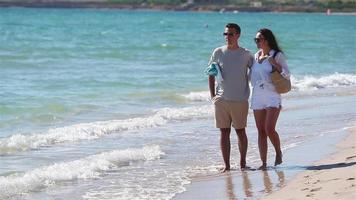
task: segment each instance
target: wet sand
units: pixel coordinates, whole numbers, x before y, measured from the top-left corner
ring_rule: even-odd
[[[351,130],[345,130],[345,134],[341,138],[339,134],[322,137],[324,141],[312,141],[292,151],[288,151],[285,155],[284,163],[278,167],[269,166],[267,171],[257,170],[258,166],[251,166],[251,170],[242,171],[235,167],[231,172],[217,174],[209,176],[193,178],[192,183],[187,186],[187,191],[176,195],[174,199],[180,200],[193,199],[215,199],[213,200],[239,199],[331,199],[356,199],[356,133],[356,129]],[[314,161],[324,159],[321,161]]]

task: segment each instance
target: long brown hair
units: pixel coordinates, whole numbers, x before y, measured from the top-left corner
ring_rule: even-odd
[[[262,36],[263,36],[265,40],[267,40],[270,47],[272,49],[279,52],[283,52],[281,48],[280,48],[276,39],[274,35],[271,30],[270,30],[266,28],[263,28],[258,31]]]

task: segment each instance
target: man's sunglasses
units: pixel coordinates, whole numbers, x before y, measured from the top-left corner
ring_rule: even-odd
[[[236,33],[232,33],[230,32],[231,33],[224,32],[223,35],[226,36],[232,36]]]

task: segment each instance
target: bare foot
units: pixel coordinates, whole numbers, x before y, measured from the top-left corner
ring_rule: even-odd
[[[247,166],[239,168],[241,169],[241,171],[251,170],[253,168]]]
[[[246,168],[246,161],[240,161],[240,169],[242,169]]]
[[[280,152],[276,154],[275,162],[275,166],[276,166],[282,163],[283,162],[282,159],[282,153]]]
[[[257,169],[265,171],[266,169],[267,171],[267,165],[268,164],[264,163]]]
[[[220,173],[224,173],[230,171],[230,167],[227,167],[220,169]]]

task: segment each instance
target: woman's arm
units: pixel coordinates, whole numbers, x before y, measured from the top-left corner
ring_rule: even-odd
[[[275,58],[275,59],[271,57],[269,58],[269,62],[275,67],[277,71],[281,73],[284,77],[288,78],[290,77],[290,73],[286,59],[283,53],[279,52]]]

